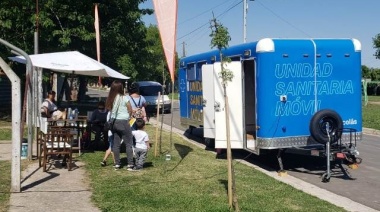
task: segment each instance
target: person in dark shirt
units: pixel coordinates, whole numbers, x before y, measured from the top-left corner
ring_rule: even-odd
[[[107,120],[108,109],[105,109],[105,103],[104,101],[100,101],[98,104],[98,108],[92,112],[91,119],[90,118],[91,128],[94,133],[95,131],[95,142],[99,142],[102,134],[104,137],[104,142],[108,142],[108,133],[105,129],[104,131],[104,124]]]

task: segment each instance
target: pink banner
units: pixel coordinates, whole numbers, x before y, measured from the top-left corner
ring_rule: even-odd
[[[163,47],[172,82],[174,82],[175,64],[176,40],[177,16],[177,0],[153,0],[154,7],[157,20],[158,26]]]

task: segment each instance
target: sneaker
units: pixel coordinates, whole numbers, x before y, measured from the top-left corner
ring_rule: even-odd
[[[128,171],[141,171],[142,169],[143,168],[139,168],[135,167],[132,169]]]
[[[129,172],[130,171],[135,167],[132,165],[127,165],[126,168]]]
[[[114,165],[113,167],[115,170],[119,170],[121,167],[121,166],[117,164],[118,165]]]
[[[101,162],[100,163],[102,167],[103,167],[107,165],[106,162],[107,161],[103,161]]]

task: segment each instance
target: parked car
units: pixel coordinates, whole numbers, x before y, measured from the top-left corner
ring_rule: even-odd
[[[165,92],[162,85],[158,82],[152,81],[139,81],[134,83],[138,84],[140,96],[141,94],[146,100],[146,111],[149,113],[153,113],[157,112],[158,103],[160,103],[160,113],[162,110],[162,105],[164,108],[164,112],[166,113],[170,113],[171,111],[171,100]],[[159,100],[158,93],[161,92],[161,97]]]

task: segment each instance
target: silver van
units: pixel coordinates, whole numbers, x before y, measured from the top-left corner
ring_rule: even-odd
[[[170,113],[171,111],[171,101],[169,97],[164,93],[161,92],[165,92],[163,88],[163,87],[160,83],[153,81],[137,81],[139,82],[135,82],[138,86],[140,95],[144,96],[146,100],[146,111],[149,113],[153,113],[157,112],[157,106],[159,102],[162,108],[162,106],[162,102],[163,104],[165,114],[166,113]],[[158,100],[158,94],[160,91],[162,96],[161,96],[160,100]],[[160,109],[160,113],[163,109],[161,108]]]

